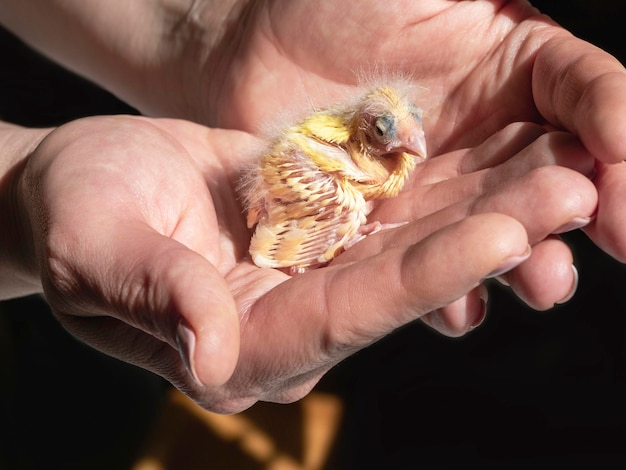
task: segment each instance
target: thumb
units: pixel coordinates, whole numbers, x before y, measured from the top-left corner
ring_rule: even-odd
[[[97,349],[127,362],[133,363],[159,374],[180,388],[188,389],[198,385],[217,386],[226,382],[233,373],[239,354],[239,322],[235,302],[223,277],[207,259],[175,240],[157,233],[147,226],[131,228],[114,224],[100,240],[107,240],[109,247],[89,247],[85,245],[76,248],[66,259],[63,267],[56,266],[50,274],[46,289],[46,295],[53,309],[64,325],[76,336]]]
[[[176,329],[176,345],[187,372],[200,386],[222,386],[232,375],[236,366],[239,354],[239,323],[236,305],[228,286],[222,275],[216,270],[214,266],[195,253],[185,249],[184,256],[173,262],[162,285],[172,305],[172,312],[179,317]]]

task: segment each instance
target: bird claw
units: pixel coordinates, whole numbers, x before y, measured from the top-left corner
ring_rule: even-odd
[[[384,224],[379,222],[380,221],[375,221],[361,226],[358,231],[357,234],[344,245],[344,249],[346,250],[353,246],[360,241],[370,235],[372,235],[383,230],[387,230],[397,228],[402,226],[408,223],[408,221],[404,222],[396,223],[388,223]]]
[[[355,245],[357,243],[368,236],[379,232],[383,230],[387,230],[397,228],[407,224],[409,222],[391,223],[384,224],[377,221],[371,223],[365,224],[360,227],[356,235],[345,243],[341,250],[344,251]],[[329,263],[320,263],[320,264],[308,266],[293,266],[284,269],[291,276],[295,276],[303,274],[311,270],[326,266]]]

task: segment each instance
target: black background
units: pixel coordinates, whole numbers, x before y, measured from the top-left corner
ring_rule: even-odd
[[[530,464],[574,463],[615,468],[626,463],[626,298],[626,269],[599,251],[581,232],[567,234],[580,274],[579,291],[569,303],[540,314],[525,307],[503,288],[491,286],[488,320],[475,332],[459,340],[444,339],[415,322],[336,367],[321,382],[317,389],[342,395],[347,413],[328,468],[349,469],[374,468],[444,468],[454,465],[492,462]],[[37,296],[0,303],[0,468],[46,468],[127,469],[157,413],[169,384],[149,373],[114,360],[81,345],[61,329]],[[5,120],[31,126],[56,125],[85,115],[135,112],[111,95],[41,58],[5,32],[0,30],[0,116]],[[533,3],[576,34],[604,48],[626,63],[624,28],[626,8],[621,1],[597,0],[593,1],[537,1]]]

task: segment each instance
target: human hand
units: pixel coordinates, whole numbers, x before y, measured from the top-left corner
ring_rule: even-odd
[[[476,162],[484,148],[477,145],[485,138],[510,121],[527,117],[529,121],[543,122],[530,102],[509,96],[520,109],[510,106],[499,107],[497,101],[477,78],[490,69],[469,67],[462,76],[458,71],[445,69],[440,63],[431,74],[427,73],[418,82],[430,88],[422,105],[427,108],[431,154],[439,155],[425,166],[416,174],[414,190],[405,194],[421,197],[414,199],[399,198],[396,202],[405,202],[402,208],[389,201],[374,215],[381,220],[412,220],[416,221],[397,231],[382,233],[352,248],[330,268],[293,280],[275,272],[261,272],[243,262],[237,264],[238,268],[229,271],[224,278],[235,298],[242,328],[237,337],[241,342],[242,348],[237,368],[232,376],[227,371],[233,366],[238,349],[228,342],[232,322],[224,321],[224,327],[214,317],[210,333],[223,332],[216,338],[225,338],[220,352],[224,357],[215,362],[209,360],[211,350],[203,351],[206,346],[205,333],[201,333],[196,346],[195,367],[199,380],[210,386],[206,389],[191,382],[172,346],[176,343],[175,326],[169,325],[169,329],[156,327],[148,332],[149,328],[137,329],[126,328],[126,322],[111,330],[102,329],[98,322],[111,323],[108,318],[84,318],[59,314],[65,324],[88,342],[110,353],[142,365],[168,378],[180,388],[185,390],[200,403],[212,409],[231,410],[240,409],[257,399],[278,400],[290,400],[302,395],[327,368],[355,350],[373,341],[399,325],[425,314],[424,319],[446,334],[457,335],[466,331],[481,317],[480,282],[487,274],[513,265],[503,261],[509,255],[516,263],[522,259],[520,226],[505,216],[495,216],[484,212],[510,213],[523,222],[528,233],[526,237],[534,246],[531,258],[509,276],[520,279],[513,286],[533,305],[542,308],[566,297],[572,287],[571,255],[565,246],[548,236],[559,227],[577,218],[583,220],[591,214],[595,205],[595,193],[585,178],[561,168],[546,169],[545,165],[553,161],[573,168],[587,175],[591,174],[589,157],[577,141],[558,133],[528,139],[524,146],[511,149],[508,140],[499,143],[497,138],[511,134],[494,135],[484,143],[502,149],[492,152],[488,164],[493,165],[505,158],[511,158],[512,163],[501,165],[491,170]],[[152,113],[171,114],[165,100],[171,101],[171,96],[187,98],[174,100],[189,107],[178,112],[205,122],[215,119],[222,124],[255,129],[276,114],[293,96],[279,93],[292,84],[304,92],[295,94],[303,98],[301,103],[289,103],[288,107],[303,110],[306,98],[318,104],[343,96],[344,92],[352,92],[356,85],[349,66],[337,68],[343,75],[335,79],[324,78],[318,71],[329,73],[329,68],[307,68],[293,60],[301,55],[284,58],[276,57],[276,48],[263,38],[263,22],[256,24],[252,21],[252,28],[244,39],[252,41],[245,50],[245,57],[231,56],[221,63],[229,65],[220,70],[212,70],[208,63],[186,61],[186,67],[200,67],[191,71],[206,79],[181,84],[178,94],[175,86],[167,88],[175,91],[161,101],[154,91],[163,87],[142,87],[125,95],[133,104]],[[390,266],[398,266],[399,257],[387,257],[389,250],[398,254],[402,250],[409,253],[400,265],[407,268],[419,266],[420,277],[411,280],[423,287],[410,292],[385,291],[383,297],[378,297],[380,263],[385,262]],[[117,304],[113,304],[114,295],[104,296],[96,292],[92,301],[74,296],[74,303],[78,305],[91,305],[94,312],[106,312],[110,308],[121,310],[120,318],[134,315],[149,324],[153,319],[144,317],[148,311],[124,313],[127,302],[123,299]],[[515,84],[508,90],[523,91],[532,85],[531,68],[520,55],[520,66],[511,70],[511,75],[499,76],[490,84],[499,90],[505,82]],[[327,304],[338,311],[343,306],[368,301],[361,310],[355,309],[339,315],[328,316],[329,310],[313,301],[306,310],[301,308],[302,298],[311,298],[314,291],[311,286],[321,292],[332,291],[335,302]],[[85,278],[91,281],[81,287],[94,289],[97,285],[94,279],[106,286],[116,284],[103,282],[115,264],[104,260],[108,270],[95,266],[80,266],[73,272],[77,279]],[[286,80],[280,84],[267,79],[266,74],[259,74],[262,70],[259,62],[254,60],[256,50],[260,54],[255,57],[271,57]],[[214,191],[216,178],[211,169],[215,166],[203,160],[209,155],[217,155],[217,150],[206,152],[207,142],[204,138],[202,158],[197,158],[205,180]],[[560,197],[547,198],[553,203],[539,206],[546,211],[540,216],[534,208],[517,204],[516,200],[525,200],[546,192]],[[527,285],[532,276],[522,274],[532,270],[536,273],[556,273],[548,279],[555,288],[546,293],[540,291],[541,284]],[[467,262],[463,266],[442,264],[441,258],[434,259],[427,257],[428,252],[441,256],[447,252],[453,260],[465,255]],[[202,331],[201,315],[168,315],[163,318],[184,318],[188,320],[193,331]],[[180,284],[170,280],[173,284],[160,284],[164,298],[169,300],[168,291],[175,297],[187,298],[179,293]],[[220,148],[225,156],[218,167],[226,162],[229,169],[221,174],[231,173],[231,166],[241,161],[227,159],[233,155],[226,144]],[[239,248],[231,259],[237,259],[248,248],[239,240],[232,244],[226,243],[226,252]],[[221,134],[225,131],[211,131],[216,139],[221,135],[237,148],[237,141],[244,133]],[[414,49],[410,67],[398,60],[398,69],[405,72],[418,68],[417,53]],[[363,288],[352,294],[331,286],[354,283],[355,278],[359,280],[355,285]],[[185,138],[191,138],[190,134],[199,134],[190,140],[202,139],[205,133],[185,125]],[[63,312],[63,303],[54,298],[54,289],[48,287],[56,312]],[[474,4],[490,5],[494,2],[457,2],[465,8],[475,8]],[[233,201],[233,196],[217,191],[215,200]],[[506,44],[517,44],[514,36],[507,36],[511,29],[502,32]],[[269,333],[281,343],[267,345],[267,337],[258,332]],[[233,240],[231,231],[222,229],[220,240]],[[500,55],[501,60],[513,57],[519,51],[514,48],[507,49],[511,55]],[[461,177],[445,182],[459,173],[458,161],[464,161]],[[296,315],[290,317],[286,312],[289,306],[296,304]],[[453,64],[462,63],[461,57],[444,56]],[[294,2],[284,11],[288,12],[304,4]],[[458,115],[460,124],[454,128],[448,125]],[[53,139],[62,138],[69,128],[63,128]],[[216,281],[213,293],[225,292]],[[473,99],[472,91],[485,98],[479,102]],[[263,19],[265,4],[255,11]],[[137,259],[120,255],[116,262]],[[294,354],[303,344],[312,349]],[[382,63],[385,67],[394,66],[393,61],[385,59]],[[123,175],[132,176],[132,170],[124,166]],[[154,83],[164,79],[158,74],[152,74]],[[363,261],[373,256],[377,261],[370,265]],[[210,304],[227,305],[235,299],[227,300]],[[359,330],[355,332],[355,316],[358,312]],[[450,80],[442,79],[443,72],[450,72]],[[488,48],[477,53],[474,62],[486,52]],[[537,269],[543,262],[551,271]],[[451,151],[466,146],[471,150],[455,152]],[[234,76],[236,67],[242,66],[240,75]],[[314,345],[321,343],[327,346],[323,351]],[[434,321],[428,311],[438,311]],[[70,261],[81,261],[79,252]],[[255,88],[247,88],[256,76]],[[224,205],[220,203],[222,217],[226,214]],[[313,53],[316,62],[325,58]],[[230,88],[221,88],[220,83],[229,83]],[[190,76],[188,68],[179,76]],[[474,126],[481,118],[485,126]],[[92,309],[84,308],[75,310],[84,313]],[[467,214],[478,214],[478,219],[474,216],[464,219]],[[120,270],[115,273],[134,272],[128,269]],[[194,85],[207,83],[211,86],[199,87]],[[99,214],[104,213],[94,207],[93,212]],[[492,70],[499,64],[491,61]],[[200,301],[187,300],[195,304],[204,303]],[[330,282],[334,279],[344,280],[338,283]],[[127,324],[134,325],[140,323],[136,320]],[[136,143],[132,145],[135,149],[142,147]],[[536,166],[538,171],[527,172]],[[119,251],[127,255],[129,249]],[[60,289],[67,289],[68,285],[61,285]],[[418,295],[422,295],[423,301],[418,301]],[[227,314],[218,318],[231,318]],[[566,157],[571,152],[575,158]],[[54,283],[50,283],[56,289],[60,288]],[[438,86],[438,78],[444,86]],[[524,158],[512,158],[515,154]],[[246,288],[254,285],[256,290]],[[198,157],[199,152],[190,152]],[[526,183],[515,184],[515,180]],[[101,252],[94,248],[90,252]],[[285,304],[290,298],[294,302]],[[435,189],[445,187],[446,191]],[[172,130],[166,132],[170,137]],[[228,377],[227,383],[221,384]]]
[[[224,412],[240,411],[258,400],[287,402],[302,397],[331,366],[411,320],[422,317],[448,335],[464,334],[485,313],[480,284],[485,278],[511,269],[528,257],[528,246],[574,218],[587,216],[595,210],[595,189],[583,175],[591,169],[592,159],[582,151],[570,169],[553,167],[547,149],[553,145],[554,134],[543,135],[535,126],[516,125],[474,150],[454,152],[427,163],[416,176],[423,182],[407,200],[422,199],[418,205],[399,200],[384,211],[386,217],[405,217],[415,221],[397,229],[381,232],[353,246],[330,266],[292,278],[278,270],[256,268],[246,256],[250,236],[234,189],[240,166],[257,145],[256,139],[242,132],[210,129],[184,121],[123,117],[101,117],[76,121],[52,131],[30,156],[20,179],[19,206],[24,210],[22,221],[33,235],[30,266],[42,282],[47,299],[62,324],[76,336],[97,349],[160,374],[207,409]],[[555,276],[553,295],[565,295],[571,288],[571,278]],[[539,208],[510,202],[528,193],[545,202]],[[448,310],[433,318],[432,313],[463,298],[468,300],[462,312]],[[463,197],[442,198],[452,185],[464,187]],[[517,220],[532,220],[533,231],[527,232]],[[461,176],[454,178],[449,168],[457,168]],[[517,144],[503,146],[499,139]]]

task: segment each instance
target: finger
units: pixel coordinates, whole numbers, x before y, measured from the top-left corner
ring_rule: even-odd
[[[558,166],[548,166],[535,169],[503,186],[498,187],[473,201],[469,210],[471,214],[487,212],[500,212],[516,218],[526,227],[531,244],[536,244],[550,234],[562,232],[583,226],[590,221],[597,208],[597,193],[595,187],[591,181],[577,172]]]
[[[558,167],[541,167],[490,197],[479,198],[472,208],[471,213],[488,211],[504,212],[520,221],[526,228],[533,252],[528,260],[522,265],[505,275],[506,280],[519,298],[536,310],[546,310],[569,299],[576,289],[577,279],[569,247],[557,238],[550,235],[581,227],[589,223],[596,208],[597,194],[592,183],[577,172]],[[534,191],[524,191],[533,187],[538,189]],[[516,198],[507,201],[508,197]]]
[[[377,210],[372,213],[372,217],[380,217],[381,222],[395,222],[415,219],[462,201],[468,201],[513,185],[518,185],[517,180],[527,178],[528,174],[543,167],[556,166],[568,168],[588,177],[592,177],[595,173],[594,159],[582,145],[578,138],[566,132],[549,132],[541,135],[530,144],[495,167],[462,175],[460,169],[480,168],[481,164],[494,162],[508,153],[500,153],[500,145],[492,145],[494,141],[489,140],[483,145],[471,150],[460,159],[457,153],[450,156],[451,161],[446,161],[449,155],[438,157],[432,160],[441,160],[440,173],[444,176],[436,183],[423,186],[418,178],[413,188],[400,193],[397,197],[382,202]],[[520,147],[525,139],[537,131],[531,127],[524,127],[516,137]],[[451,172],[450,167],[461,176],[448,178]],[[517,146],[512,145],[510,149],[517,150]],[[507,132],[514,132],[510,125]],[[550,189],[542,188],[543,193]],[[431,173],[431,180],[435,179]],[[492,161],[489,156],[494,156]],[[572,180],[571,184],[577,183]]]
[[[482,284],[464,296],[457,300],[432,312],[430,312],[421,317],[421,320],[435,330],[444,335],[450,337],[459,337],[478,327],[484,320],[487,312],[488,292],[484,285]]]
[[[598,192],[598,206],[595,221],[585,228],[585,231],[595,243],[611,256],[621,262],[626,262],[626,221],[624,205],[626,198],[626,163],[619,163],[611,165],[598,165],[597,174],[594,179]]]
[[[495,187],[510,179],[514,178],[541,167],[558,166],[573,170],[589,178],[595,174],[595,161],[577,137],[569,133],[556,131],[543,134],[513,157],[505,161],[491,172],[487,172],[486,185],[486,190]]]
[[[509,125],[487,139],[475,148],[460,150],[432,158],[417,166],[414,173],[414,181],[421,185],[432,184],[484,169],[496,167],[510,159],[530,145],[539,137],[546,132],[545,128],[533,123],[517,122]]]
[[[564,244],[553,242],[544,245],[542,241],[551,234],[582,227],[589,222],[596,209],[597,194],[593,183],[579,173],[562,167],[551,166],[538,168],[472,201],[464,201],[422,218],[415,225],[411,224],[369,236],[354,246],[360,246],[362,251],[353,253],[352,248],[337,258],[336,263],[354,262],[358,253],[371,255],[382,252],[390,247],[411,244],[445,226],[471,215],[495,212],[506,214],[521,222],[526,228],[530,244],[540,246],[537,257],[528,265],[524,264],[523,269],[508,281],[515,292],[532,307],[539,310],[544,310],[565,299],[573,286],[572,260],[570,251]],[[455,335],[445,328],[441,333]],[[545,273],[552,273],[550,279],[545,280]],[[468,311],[468,317],[475,314]],[[549,291],[543,288],[549,286]],[[462,332],[463,327],[457,331]]]
[[[349,249],[334,260],[337,264],[357,261],[359,256],[373,256],[395,246],[407,246],[412,244],[450,224],[458,222],[467,216],[495,212],[508,215],[521,222],[526,229],[531,244],[536,244],[551,234],[582,227],[590,221],[597,208],[597,194],[593,183],[579,173],[559,166],[550,166],[538,168],[482,194],[474,199],[470,198],[447,206],[426,216],[417,215],[418,222],[379,232],[366,237],[355,245],[360,247],[358,253]],[[407,219],[412,220],[415,216],[407,214]],[[422,211],[418,206],[415,210]]]
[[[521,152],[528,153],[525,149],[543,135],[547,133],[546,129],[533,123],[521,122],[516,122],[509,125],[502,130],[493,135],[471,152],[471,156],[464,159],[459,168],[461,174],[466,174],[487,168],[491,168],[509,161],[513,155],[514,156]]]
[[[507,286],[511,287],[516,295],[528,305],[536,310],[543,311],[568,301],[575,293],[578,283],[578,273],[573,263],[571,251],[568,246],[556,237],[549,238],[533,246],[532,253],[526,261],[513,269],[499,276],[498,280]],[[447,336],[454,337],[461,336],[478,327],[486,316],[488,296],[486,288],[482,285],[455,302],[425,316],[421,319],[434,329]]]
[[[532,253],[528,260],[517,268],[506,273],[499,278],[512,288],[516,295],[528,305],[536,310],[542,311],[550,309],[555,305],[567,302],[575,293],[578,283],[578,273],[573,263],[572,253],[568,246],[556,237],[550,237],[540,243],[534,245]]]
[[[618,162],[626,159],[626,122],[618,117],[626,115],[626,72],[621,64],[606,52],[565,32],[561,31],[540,47],[534,63],[532,85],[536,106],[545,118],[554,125],[568,130],[579,136],[587,149],[598,159],[605,162]]]

